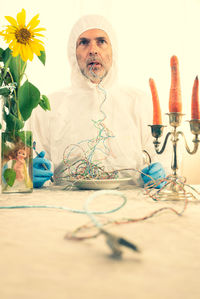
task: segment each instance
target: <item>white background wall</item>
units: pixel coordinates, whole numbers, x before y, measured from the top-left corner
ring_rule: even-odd
[[[183,105],[183,112],[186,114],[182,128],[186,134],[188,139],[193,140],[185,120],[190,119],[191,92],[195,76],[200,74],[200,0],[117,0],[66,0],[46,1],[36,0],[32,1],[28,0],[0,0],[0,26],[6,25],[5,15],[16,17],[16,15],[23,7],[26,11],[28,20],[38,13],[40,14],[41,26],[47,28],[46,35],[45,44],[47,60],[45,68],[36,58],[29,64],[27,73],[29,80],[39,88],[44,94],[48,94],[60,88],[69,84],[70,74],[70,70],[66,52],[68,36],[71,28],[75,21],[82,15],[90,13],[98,13],[103,15],[108,18],[116,30],[119,44],[119,77],[122,82],[129,84],[150,93],[148,82],[149,77],[153,77],[156,82],[160,98],[163,114],[168,112],[168,101],[170,81],[170,57],[174,54],[178,56],[180,65]],[[182,167],[183,174],[187,176],[189,181],[200,183],[200,171],[198,166],[200,166],[200,149],[198,154],[192,157],[185,153],[185,155]],[[0,46],[5,46],[1,41]],[[166,118],[166,124],[169,122]]]

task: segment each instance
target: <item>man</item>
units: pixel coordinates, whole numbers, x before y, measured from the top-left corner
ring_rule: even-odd
[[[54,178],[58,184],[64,176],[74,173],[73,165],[80,161],[82,166],[87,157],[93,166],[96,162],[96,168],[103,169],[108,173],[121,169],[130,168],[134,170],[118,172],[121,177],[132,177],[133,183],[141,185],[152,179],[148,176],[142,176],[135,170],[142,170],[154,179],[165,177],[165,172],[160,163],[153,163],[150,167],[145,168],[143,151],[148,152],[152,160],[156,162],[158,158],[153,147],[152,137],[148,125],[152,123],[152,107],[151,99],[147,98],[142,92],[128,88],[124,88],[118,85],[117,78],[117,46],[115,36],[111,26],[103,16],[90,15],[80,18],[72,29],[68,44],[68,55],[71,66],[71,87],[55,93],[50,96],[51,112],[37,111],[34,116],[34,122],[33,131],[37,146],[42,151],[39,156],[34,159],[33,166],[33,177],[34,187],[41,187],[53,174],[50,170],[50,161],[54,164]],[[47,166],[48,170],[44,170],[43,163]]]

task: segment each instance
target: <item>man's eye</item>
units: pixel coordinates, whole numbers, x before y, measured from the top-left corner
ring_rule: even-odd
[[[102,39],[101,39],[97,41],[101,44],[107,43],[106,42],[106,40]]]
[[[86,40],[81,40],[79,43],[79,45],[87,45],[89,42]]]

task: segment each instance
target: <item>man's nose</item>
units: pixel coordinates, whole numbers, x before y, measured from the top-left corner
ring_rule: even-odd
[[[98,49],[97,45],[95,41],[91,41],[89,49],[89,54],[92,55],[97,54],[98,53]]]

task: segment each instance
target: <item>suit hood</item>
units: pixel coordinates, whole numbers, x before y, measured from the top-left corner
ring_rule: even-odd
[[[71,31],[68,42],[68,57],[71,67],[71,83],[77,87],[86,88],[90,88],[94,85],[90,80],[83,76],[79,68],[76,56],[76,43],[78,38],[81,34],[87,30],[92,29],[100,29],[106,32],[111,42],[112,48],[112,65],[107,75],[100,83],[106,88],[111,87],[117,80],[117,67],[116,63],[117,59],[117,43],[116,39],[115,34],[109,22],[103,16],[97,15],[87,15],[82,17],[76,22]]]

